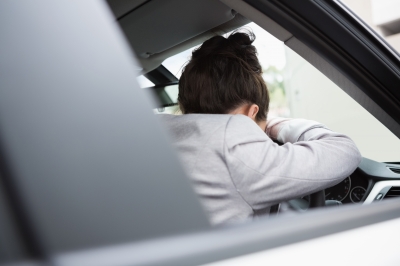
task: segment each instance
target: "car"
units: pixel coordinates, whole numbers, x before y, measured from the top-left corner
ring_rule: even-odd
[[[400,57],[394,50],[339,1],[240,0],[118,0],[107,1],[4,1],[0,3],[0,29],[2,36],[0,43],[0,264],[17,265],[208,265],[320,264],[398,265],[400,258],[396,243],[400,221],[400,172],[398,145],[400,134]],[[393,141],[387,152],[395,155],[394,161],[384,163],[365,156],[356,171],[341,183],[326,191],[326,199],[344,203],[337,206],[311,209],[294,215],[282,213],[247,223],[217,227],[211,226],[196,196],[162,125],[154,114],[154,108],[165,108],[177,102],[165,89],[177,84],[178,78],[162,65],[164,60],[193,47],[216,34],[224,34],[253,22],[282,42],[348,95],[385,128]],[[140,89],[136,79],[141,74],[155,84],[154,88]],[[386,140],[377,138],[371,145],[378,145]],[[151,90],[156,91],[156,101],[149,96]]]

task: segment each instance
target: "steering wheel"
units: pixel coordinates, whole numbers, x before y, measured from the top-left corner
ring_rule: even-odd
[[[309,199],[308,201],[302,198],[290,200],[288,202],[289,206],[293,209],[300,212],[305,211],[309,208],[313,208],[322,207],[326,205],[325,202],[325,190],[321,190],[321,191],[316,192],[307,196]],[[276,140],[272,140],[280,146],[284,144]]]
[[[325,190],[321,190],[321,191],[316,192],[310,195],[309,208],[314,208],[321,207],[325,206]]]
[[[301,212],[307,211],[308,209],[322,207],[326,205],[325,196],[325,190],[321,190],[321,191],[316,192],[305,197],[301,198],[294,199],[287,201],[288,204],[290,208],[296,211]]]

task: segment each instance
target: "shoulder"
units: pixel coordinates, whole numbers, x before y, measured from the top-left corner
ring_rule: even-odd
[[[248,117],[243,115],[233,115],[228,122],[226,127],[225,136],[225,140],[229,148],[238,145],[246,143],[257,142],[262,142],[268,140],[269,138],[263,130],[252,120]]]
[[[172,134],[172,135],[180,139],[185,138],[206,138],[211,135],[216,133],[217,131],[222,134],[225,130],[227,124],[231,117],[231,115],[200,114],[174,115],[164,115],[157,115]]]
[[[207,114],[196,114],[176,115],[164,114],[160,114],[156,116],[158,116],[160,120],[168,126],[173,127],[185,126],[186,127],[192,125],[197,127],[206,128],[210,129],[215,127],[219,127],[227,124],[230,119],[231,115]]]
[[[216,132],[217,131],[223,131],[225,141],[229,147],[245,143],[261,141],[265,141],[269,138],[261,128],[252,120],[248,117],[243,115],[228,115],[206,114],[169,115],[164,114],[162,115],[158,115],[165,124],[168,129],[175,135],[190,134],[208,135]]]

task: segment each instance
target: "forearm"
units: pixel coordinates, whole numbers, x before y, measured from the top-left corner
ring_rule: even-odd
[[[309,150],[319,158],[315,158],[321,161],[320,166],[329,161],[333,168],[340,168],[345,173],[352,172],[360,161],[361,157],[360,153],[354,142],[346,135],[332,131],[327,128],[322,124],[315,121],[303,119],[273,118],[267,121],[266,133],[271,138],[283,143],[290,143],[296,146],[301,146]],[[334,171],[340,175],[338,170]]]
[[[269,137],[263,135],[259,136],[257,126],[248,123],[240,135],[237,129],[247,121],[235,120],[237,124],[232,124],[233,130],[228,130],[226,159],[232,179],[241,194],[254,209],[261,209],[274,203],[308,194],[335,185],[355,170],[361,160],[361,156],[354,142],[348,136],[328,130],[321,124],[314,121],[299,119],[274,118],[267,121],[266,133]],[[280,146],[272,143],[271,138],[284,143]]]
[[[282,143],[288,143],[286,142],[294,143],[300,141],[310,140],[313,134],[310,134],[310,130],[318,128],[320,129],[329,130],[322,124],[315,121],[303,119],[295,119],[275,117],[275,118],[268,119],[266,128],[265,132],[270,138],[278,141]]]

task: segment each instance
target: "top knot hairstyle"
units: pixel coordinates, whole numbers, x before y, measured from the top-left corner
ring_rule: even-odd
[[[214,114],[227,114],[243,104],[258,104],[259,110],[256,116],[256,122],[266,120],[269,106],[269,97],[266,85],[262,77],[262,69],[257,57],[256,49],[252,44],[255,39],[254,33],[233,32],[228,38],[221,36],[216,36],[206,41],[197,49],[193,51],[191,59],[184,68],[179,83],[179,94],[178,99],[181,110],[185,114],[193,113]]]

